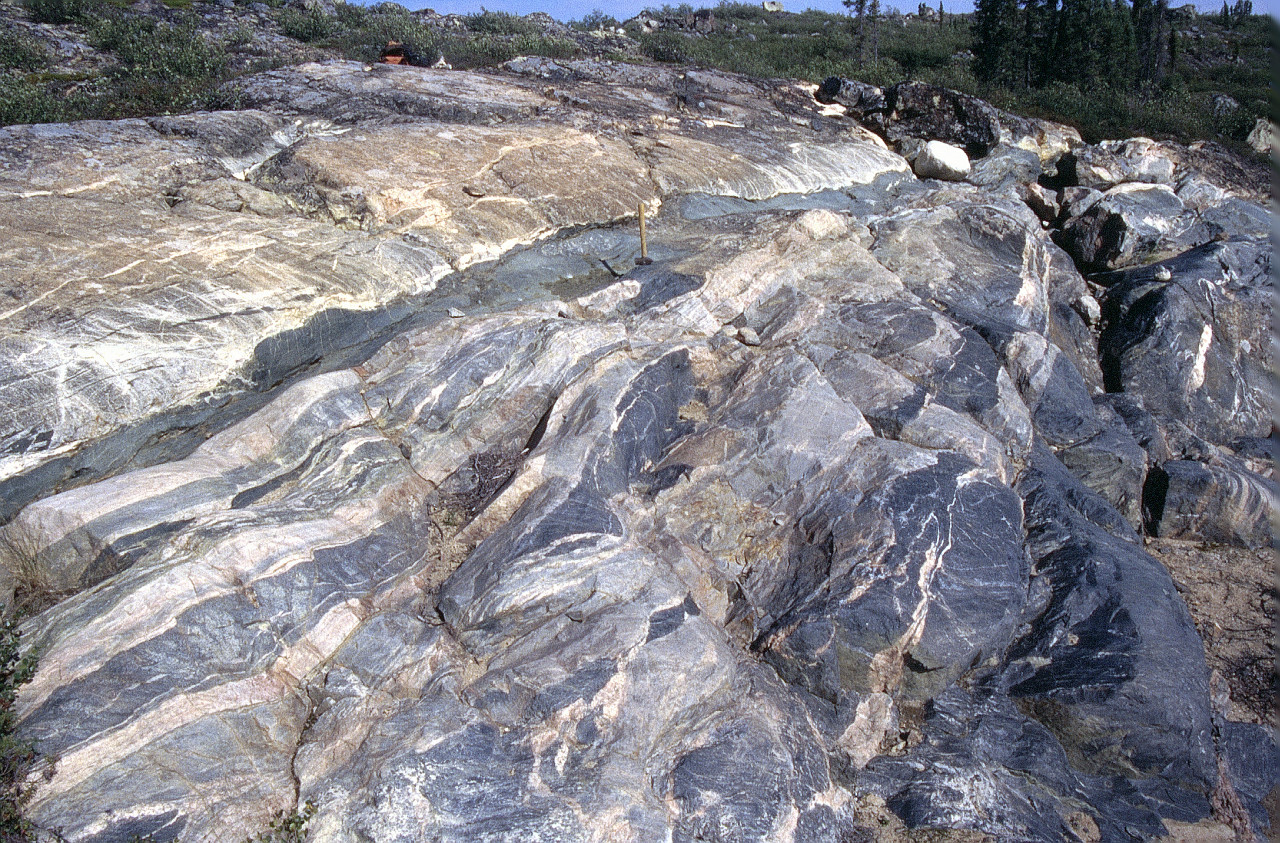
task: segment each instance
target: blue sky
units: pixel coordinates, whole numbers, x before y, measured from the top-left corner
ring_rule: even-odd
[[[660,6],[665,2],[675,6],[682,0],[624,0],[620,2],[605,2],[601,0],[398,0],[410,9],[431,8],[442,13],[471,13],[479,11],[482,6],[490,10],[525,14],[535,11],[544,11],[561,20],[577,19],[597,8],[621,20],[632,17],[647,6]],[[794,11],[810,8],[833,12],[845,12],[840,0],[783,0],[785,8]],[[944,0],[944,8],[958,12],[972,10],[972,0]],[[904,11],[914,10],[920,0],[882,0],[885,6],[896,6]],[[1276,0],[1254,0],[1255,11],[1274,11]],[[1216,11],[1221,5],[1221,0],[1196,0],[1197,7]],[[714,7],[719,0],[687,0],[695,7],[705,6]],[[1180,0],[1170,0],[1173,6],[1181,5]],[[929,0],[931,5],[936,5],[937,0]],[[370,3],[377,0],[363,0]]]

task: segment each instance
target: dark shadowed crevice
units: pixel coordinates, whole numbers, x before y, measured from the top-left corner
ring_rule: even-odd
[[[1144,532],[1149,535],[1158,536],[1159,526],[1162,519],[1169,485],[1168,473],[1161,466],[1153,466],[1148,473],[1143,488],[1143,510]]]

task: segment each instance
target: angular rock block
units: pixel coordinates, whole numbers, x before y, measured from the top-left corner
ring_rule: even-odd
[[[1108,391],[1139,395],[1146,410],[1167,425],[1176,420],[1209,441],[1229,442],[1238,437],[1268,435],[1272,424],[1267,397],[1270,376],[1265,372],[1256,353],[1268,344],[1271,289],[1270,249],[1266,241],[1244,238],[1207,244],[1160,264],[1168,270],[1169,280],[1157,280],[1152,269],[1136,270],[1110,277],[1103,304],[1104,326],[1098,343]]]
[[[1237,465],[1211,465],[1185,460],[1171,460],[1160,465],[1159,488],[1153,491],[1157,535],[1162,537],[1195,540],[1251,548],[1269,547],[1273,539],[1272,519],[1280,500],[1280,493],[1275,482]]]

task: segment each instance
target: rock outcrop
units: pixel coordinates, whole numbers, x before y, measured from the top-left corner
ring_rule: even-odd
[[[1270,248],[1249,197],[1190,186],[1173,214],[1225,233],[1204,242],[1169,236],[1166,274],[1141,266],[1087,279],[1044,224],[1084,227],[1081,198],[1043,185],[1031,207],[1018,163],[984,184],[916,180],[904,158],[852,121],[829,118],[803,87],[701,71],[520,58],[499,74],[319,63],[254,76],[234,113],[0,130],[0,263],[13,282],[0,315],[0,548],[16,597],[39,610],[23,627],[41,662],[16,704],[22,732],[41,752],[27,814],[70,841],[239,841],[310,801],[309,840],[879,840],[878,804],[909,826],[981,832],[1005,841],[1157,838],[1178,822],[1225,828],[1224,798],[1261,834],[1280,766],[1262,728],[1216,714],[1202,642],[1170,572],[1144,550],[1143,534],[1260,547],[1275,494],[1264,437]],[[987,133],[951,140],[1003,152],[998,114],[954,102]],[[635,216],[648,206],[646,264]],[[1110,209],[1120,184],[1089,206]],[[1195,176],[1177,162],[1170,186]]]

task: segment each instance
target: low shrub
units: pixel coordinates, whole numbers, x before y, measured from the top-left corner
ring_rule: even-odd
[[[281,812],[269,825],[268,830],[249,840],[244,843],[304,843],[309,822],[316,812],[316,807],[312,802],[307,802],[299,808],[287,814]]]
[[[465,22],[468,29],[473,32],[491,35],[520,35],[533,36],[539,34],[540,29],[536,23],[527,20],[519,16],[504,12],[483,10],[479,13],[470,15],[465,17]]]
[[[26,775],[36,755],[30,742],[19,739],[16,734],[16,718],[14,707],[18,687],[30,681],[36,669],[36,656],[31,652],[23,654],[17,623],[11,617],[0,621],[0,839],[8,843],[19,843],[33,839],[34,829],[30,822],[23,817],[22,810],[32,791],[25,783]]]
[[[86,17],[96,4],[93,0],[23,0],[34,21],[41,23],[60,24],[76,22]]]
[[[620,22],[612,16],[604,13],[599,9],[594,9],[578,21],[570,21],[570,26],[581,31],[612,30],[621,26]]]
[[[579,52],[577,45],[566,39],[537,35],[524,35],[508,38],[481,35],[468,37],[445,37],[436,42],[441,56],[455,69],[465,69],[497,66],[521,55],[542,56],[557,59],[570,59],[576,57]]]
[[[202,105],[224,79],[227,57],[224,46],[207,41],[189,18],[175,25],[158,23],[152,18],[119,13],[104,16],[90,31],[89,40],[95,47],[114,54],[119,63],[106,74],[106,94],[93,100],[92,116],[110,118],[150,115],[190,109]]]
[[[47,62],[47,55],[43,46],[36,40],[15,31],[0,31],[0,70],[18,69],[25,70],[34,70],[44,66]]]
[[[332,37],[341,31],[342,25],[337,17],[328,15],[318,9],[306,10],[285,9],[279,11],[277,21],[282,33],[291,38],[308,43],[317,42]]]
[[[337,21],[346,29],[355,29],[365,26],[369,21],[371,14],[367,7],[354,3],[339,2],[335,4]]]
[[[8,79],[0,79],[0,125],[48,123],[92,118],[98,115],[93,107],[94,97],[82,87],[83,80],[45,73],[30,73],[25,75],[11,71]],[[18,608],[26,609],[32,601],[28,600]],[[0,542],[0,556],[4,556],[4,548]]]
[[[336,48],[345,58],[370,63],[377,61],[382,51],[389,42],[397,42],[403,45],[406,54],[414,64],[431,64],[438,58],[441,52],[439,46],[440,37],[428,27],[411,16],[399,14],[369,14],[360,27],[346,28],[324,42],[324,46]]]

